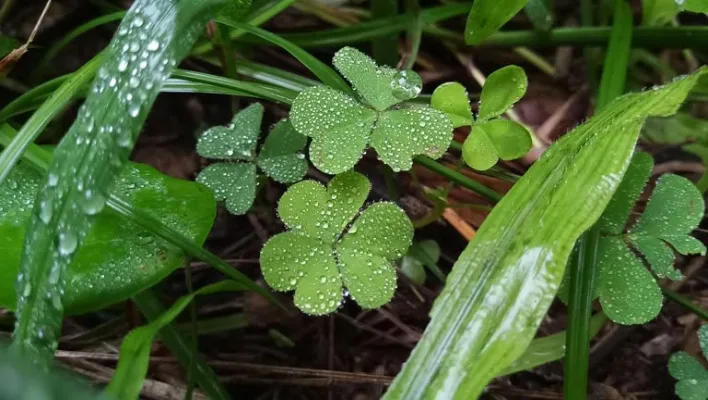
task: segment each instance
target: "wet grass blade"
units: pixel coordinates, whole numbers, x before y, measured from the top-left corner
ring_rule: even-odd
[[[52,119],[54,119],[75,96],[77,92],[89,82],[93,77],[102,59],[100,55],[95,57],[61,84],[57,90],[53,91],[51,96],[25,123],[13,141],[0,155],[0,184],[4,181],[21,156],[22,152],[35,140]],[[0,113],[4,118],[8,117],[2,113]]]
[[[387,65],[391,67],[395,67],[398,61],[398,53],[399,41],[398,35],[393,34],[391,35],[381,36],[372,41],[372,51],[373,57],[379,65]],[[379,0],[372,1],[370,6],[372,19],[381,19],[395,16],[399,14],[398,5],[398,0]]]
[[[187,0],[137,0],[128,12],[105,54],[90,93],[68,133],[57,148],[44,186],[40,189],[29,225],[23,249],[21,268],[16,287],[18,301],[13,346],[16,351],[43,366],[50,364],[57,344],[63,317],[62,299],[66,270],[91,225],[94,217],[106,204],[107,190],[127,158],[151,106],[172,69],[189,51],[215,8],[224,4],[223,0],[212,0],[195,3]],[[18,152],[5,152],[13,156]]]
[[[137,399],[141,390],[147,372],[152,343],[155,337],[162,329],[173,321],[191,302],[196,296],[245,290],[244,286],[232,281],[224,281],[201,288],[193,293],[180,298],[166,311],[162,313],[157,317],[152,316],[150,324],[134,329],[126,336],[121,345],[120,352],[120,359],[113,377],[105,392],[115,398],[127,400]],[[226,399],[229,397],[224,393],[209,394],[211,399]],[[137,296],[147,303],[149,294],[142,296]],[[148,303],[143,306],[149,307]],[[222,388],[219,392],[223,392]]]
[[[325,84],[340,91],[347,93],[353,94],[352,89],[336,71],[306,51],[290,42],[283,39],[279,36],[253,26],[223,18],[218,18],[217,21],[223,24],[234,28],[238,28],[280,47],[289,53],[304,65]]]
[[[448,283],[434,304],[430,322],[422,338],[383,399],[477,398],[491,379],[499,374],[524,353],[555,296],[574,243],[599,218],[618,186],[631,158],[643,121],[650,116],[667,116],[675,113],[690,91],[708,70],[704,68],[692,75],[658,88],[618,98],[587,122],[578,127],[551,146],[494,208],[458,260],[448,278]]]

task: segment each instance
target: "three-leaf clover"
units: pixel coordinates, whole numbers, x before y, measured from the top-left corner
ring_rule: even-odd
[[[264,108],[261,104],[255,103],[235,115],[230,125],[213,127],[205,132],[198,140],[197,151],[202,157],[224,161],[209,165],[197,176],[197,181],[203,183],[212,190],[217,201],[225,201],[226,207],[231,213],[238,215],[245,214],[252,205],[256,195],[258,166],[264,173],[280,183],[292,183],[301,180],[307,171],[307,162],[301,151],[306,144],[306,138],[295,131],[288,120],[279,121],[269,133],[259,154],[255,155]]]
[[[422,81],[419,75],[412,71],[400,71],[384,66],[379,66],[368,56],[351,47],[345,47],[335,54],[333,64],[344,77],[351,83],[358,94],[358,100],[332,88],[321,86],[307,88],[298,95],[291,109],[291,120],[296,130],[302,134],[311,137],[310,158],[314,166],[326,173],[335,174],[349,170],[355,165],[369,145],[375,149],[382,161],[396,171],[411,169],[413,156],[423,154],[438,159],[447,149],[452,139],[452,126],[445,114],[427,106],[417,105],[399,105],[399,103],[417,97],[422,89]]]
[[[708,399],[708,371],[702,366],[701,362],[686,352],[681,351],[673,354],[669,360],[668,368],[671,375],[678,380],[675,386],[675,392],[678,397],[683,400],[704,400]],[[705,358],[708,358],[708,325],[702,325],[698,331],[698,336],[701,349]]]
[[[374,308],[382,306],[392,298],[396,287],[396,274],[391,262],[405,253],[411,242],[413,234],[412,224],[404,212],[395,204],[387,202],[375,203],[359,214],[370,190],[370,184],[367,178],[358,173],[351,171],[334,177],[326,188],[316,181],[304,181],[294,185],[282,196],[278,208],[279,215],[290,231],[273,236],[265,245],[259,258],[265,281],[274,289],[280,291],[295,290],[295,305],[306,313],[321,316],[335,311],[342,302],[343,285],[358,304],[365,308]]]
[[[656,317],[661,309],[663,297],[655,278],[635,252],[639,252],[658,278],[682,279],[681,273],[673,268],[675,252],[682,254],[705,254],[707,248],[690,234],[700,223],[704,210],[704,202],[700,193],[690,181],[677,175],[667,174],[659,179],[642,215],[629,229],[625,229],[635,203],[649,178],[653,165],[651,157],[645,153],[636,153],[617,191],[599,220],[601,235],[598,250],[598,275],[596,285],[596,293],[606,315],[619,324],[637,324],[644,323]]]
[[[524,126],[514,121],[498,118],[524,95],[527,85],[527,78],[522,68],[512,65],[500,69],[490,74],[482,89],[478,116],[476,121],[470,107],[466,89],[458,82],[451,82],[441,85],[434,91],[431,101],[432,107],[446,113],[453,123],[453,127],[472,126],[472,131],[463,144],[462,155],[466,163],[471,167],[478,170],[488,170],[500,160],[512,160],[522,157],[530,150],[532,143],[530,134]]]

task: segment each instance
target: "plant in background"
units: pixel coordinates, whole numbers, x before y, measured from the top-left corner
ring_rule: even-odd
[[[368,56],[351,47],[345,47],[335,54],[333,64],[353,86],[359,96],[355,98],[332,88],[324,86],[311,87],[302,91],[293,103],[290,116],[293,125],[299,133],[313,138],[309,151],[311,163],[325,173],[335,174],[347,171],[355,165],[369,145],[375,149],[382,161],[396,171],[411,169],[413,156],[423,154],[433,158],[439,158],[445,153],[452,139],[452,127],[446,115],[428,106],[399,104],[418,96],[422,89],[422,81],[419,75],[412,71],[400,71],[384,66],[379,66]]]
[[[220,126],[209,129],[198,139],[197,152],[203,157],[222,161],[210,165],[200,172],[197,180],[212,189],[217,201],[225,201],[226,207],[231,213],[238,215],[245,214],[251,207],[255,198],[257,189],[257,168],[261,169],[266,175],[281,183],[293,183],[302,179],[307,171],[307,162],[301,152],[306,144],[306,138],[295,131],[288,120],[282,120],[274,126],[267,137],[259,154],[255,153],[259,138],[264,107],[257,102],[234,115],[231,125],[224,127]]]
[[[408,253],[402,258],[400,264],[401,272],[414,282],[421,285],[425,283],[426,277],[426,267],[443,282],[445,281],[444,275],[437,265],[440,259],[441,251],[437,242],[433,240],[424,240],[416,242],[408,249]]]
[[[645,153],[636,153],[617,191],[599,221],[601,232],[601,237],[598,249],[598,273],[596,285],[596,294],[607,316],[616,322],[623,324],[639,324],[647,322],[656,317],[661,310],[663,297],[655,278],[634,251],[642,255],[656,277],[679,280],[683,277],[679,271],[673,268],[675,252],[682,254],[705,254],[707,248],[689,234],[700,224],[704,211],[704,202],[700,193],[690,181],[677,175],[667,174],[659,179],[643,213],[631,227],[626,228],[635,203],[650,176],[653,165],[651,157]],[[558,296],[567,297],[567,284]]]
[[[452,122],[454,127],[471,126],[472,130],[462,147],[463,160],[471,167],[478,170],[488,170],[500,160],[512,160],[524,156],[532,147],[532,140],[529,132],[524,126],[514,121],[498,118],[524,96],[527,86],[527,78],[522,68],[515,66],[507,66],[490,74],[482,90],[478,115],[476,121],[471,110],[466,89],[460,83],[452,82],[441,85],[434,91],[431,101],[432,107],[446,113]]]
[[[673,354],[669,360],[668,368],[671,375],[678,380],[675,386],[675,394],[682,400],[704,400],[708,399],[708,372],[701,362],[686,352],[681,351]],[[698,331],[698,336],[699,342],[704,358],[708,358],[708,325],[702,325]]]
[[[262,272],[267,283],[274,289],[280,291],[295,291],[295,303],[303,312],[314,315],[324,315],[335,311],[342,302],[342,288],[345,287],[355,301],[364,308],[376,308],[385,304],[393,297],[396,286],[396,274],[391,261],[400,258],[410,246],[413,234],[412,224],[404,212],[395,204],[387,202],[374,203],[359,214],[370,190],[370,184],[366,176],[350,171],[334,177],[326,188],[316,181],[304,181],[294,185],[282,196],[278,208],[279,215],[290,231],[273,236],[265,245],[260,258]]]

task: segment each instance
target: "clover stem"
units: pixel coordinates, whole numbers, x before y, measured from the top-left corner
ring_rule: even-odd
[[[415,163],[424,167],[466,188],[495,203],[501,200],[502,195],[461,173],[447,167],[437,162],[426,156],[418,156],[413,159]]]
[[[695,305],[688,299],[669,289],[662,288],[662,291],[667,298],[672,301],[676,303],[685,309],[705,320],[708,321],[708,311]]]

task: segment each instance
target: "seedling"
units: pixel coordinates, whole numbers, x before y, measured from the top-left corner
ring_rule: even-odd
[[[197,151],[202,157],[224,161],[207,166],[196,179],[210,188],[213,192],[217,201],[225,201],[226,209],[237,215],[245,214],[251,207],[256,195],[258,168],[268,176],[281,183],[292,183],[301,180],[307,171],[307,162],[301,151],[306,143],[306,138],[295,131],[288,120],[282,120],[274,126],[267,138],[259,154],[255,155],[264,108],[261,104],[256,103],[236,114],[228,127],[214,127],[206,131],[198,140]]]
[[[617,191],[599,221],[602,234],[598,250],[598,275],[596,285],[596,292],[605,313],[614,321],[621,324],[639,324],[647,322],[656,317],[661,309],[663,296],[655,278],[635,252],[640,254],[656,277],[680,280],[683,276],[673,267],[675,252],[682,254],[705,254],[707,248],[689,234],[697,227],[703,215],[704,202],[700,193],[690,181],[677,175],[667,174],[660,178],[642,215],[629,229],[625,229],[635,203],[649,178],[654,163],[647,153],[636,153]]]
[[[351,171],[335,176],[326,188],[316,181],[303,181],[292,186],[281,198],[278,208],[279,215],[290,231],[273,236],[265,245],[260,258],[262,272],[267,283],[274,289],[280,291],[295,291],[295,305],[304,312],[313,315],[324,315],[335,311],[341,303],[343,286],[350,293],[352,298],[364,308],[378,308],[392,299],[396,286],[396,274],[391,261],[400,258],[410,246],[413,234],[412,224],[404,212],[395,204],[387,202],[376,202],[358,215],[370,191],[370,184],[367,178],[358,173]]]
[[[487,170],[496,164],[499,159],[506,160],[516,159],[526,154],[532,146],[531,135],[524,126],[514,121],[498,118],[524,95],[527,85],[527,78],[522,68],[515,66],[507,66],[490,74],[482,90],[478,116],[475,121],[465,88],[457,82],[451,82],[441,85],[434,91],[431,101],[432,107],[445,112],[453,123],[453,127],[472,126],[472,131],[463,144],[462,154],[465,161],[470,167],[479,170]]]
[[[423,285],[426,279],[426,267],[443,282],[445,281],[445,276],[439,268],[437,264],[440,258],[441,252],[440,248],[437,242],[433,240],[423,240],[413,244],[409,249],[407,254],[401,259],[401,272],[414,282]]]
[[[683,400],[704,400],[708,399],[708,372],[701,362],[686,352],[681,351],[673,354],[669,361],[668,368],[671,375],[678,380],[675,386],[675,392],[678,397]],[[708,358],[708,325],[703,325],[698,331],[698,337],[704,358]]]
[[[440,158],[447,149],[452,139],[452,126],[445,114],[427,106],[417,105],[403,105],[399,103],[416,98],[422,89],[422,81],[419,75],[412,71],[400,71],[384,66],[379,66],[368,56],[351,47],[345,47],[336,53],[333,60],[334,66],[353,86],[359,95],[356,99],[344,93],[325,86],[310,87],[300,93],[293,104],[291,111],[291,119],[296,131],[313,138],[310,147],[310,160],[321,171],[332,174],[344,172],[352,168],[362,156],[365,149],[370,146],[376,150],[381,160],[395,171],[411,169],[413,156],[424,154],[433,158]]]

